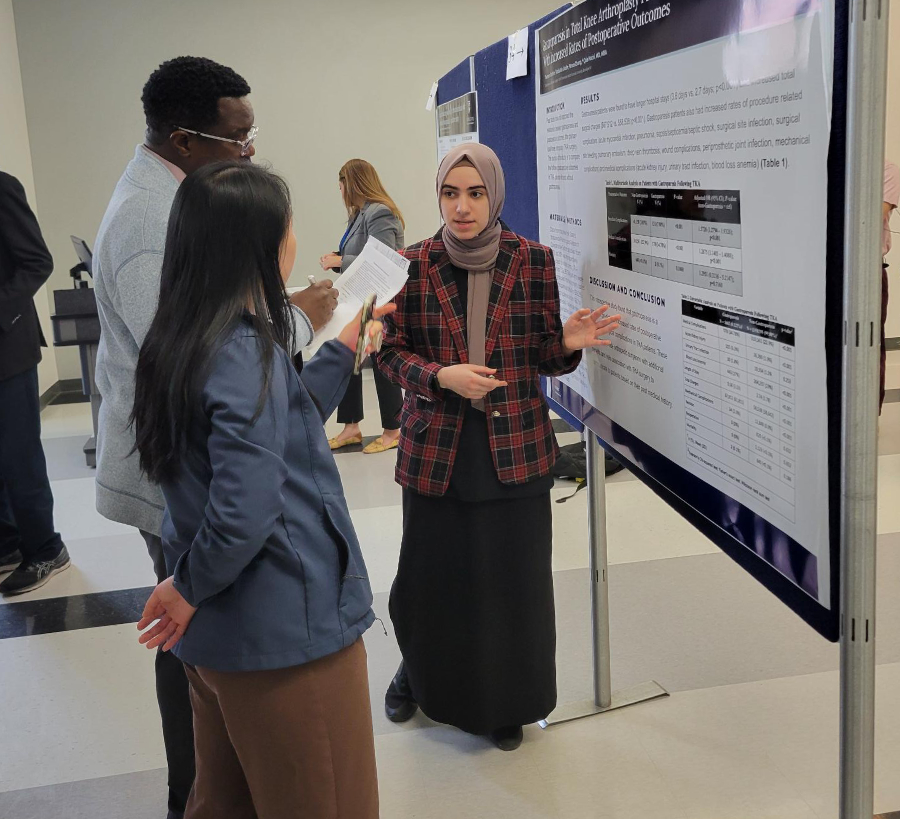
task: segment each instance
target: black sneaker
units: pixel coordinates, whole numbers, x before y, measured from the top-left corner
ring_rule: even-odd
[[[20,551],[16,550],[5,555],[0,555],[0,574],[10,573],[19,567],[23,561],[23,557]]]
[[[35,590],[43,586],[55,575],[70,567],[71,562],[67,549],[64,545],[58,556],[52,560],[36,561],[30,561],[20,564],[0,585],[0,594],[7,595],[15,595]]]

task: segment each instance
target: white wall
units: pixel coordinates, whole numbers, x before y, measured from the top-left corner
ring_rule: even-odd
[[[142,84],[162,60],[185,54],[209,57],[234,68],[249,81],[260,132],[257,156],[285,175],[293,191],[299,251],[292,284],[303,283],[321,255],[337,246],[346,221],[337,186],[337,171],[347,159],[358,156],[372,161],[406,217],[408,244],[431,234],[440,222],[433,192],[435,156],[433,115],[423,110],[431,83],[457,62],[555,8],[553,0],[458,0],[454,4],[414,0],[258,0],[254,4],[243,0],[14,0],[35,176],[43,223],[58,265],[54,286],[66,286],[68,263],[75,263],[68,234],[82,235],[92,244],[112,189],[144,132],[140,98]],[[61,378],[78,376],[78,359],[65,350],[59,356]]]
[[[31,153],[30,151],[13,11],[12,0],[0,0],[0,170],[17,177],[24,186],[30,206],[37,212]],[[58,380],[57,364],[52,348],[44,351],[43,360],[39,367],[39,381],[42,393]],[[46,338],[49,344],[52,339],[49,317],[50,312],[46,285],[36,296],[35,301]]]

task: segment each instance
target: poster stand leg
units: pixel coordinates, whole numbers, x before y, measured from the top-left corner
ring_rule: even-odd
[[[841,611],[840,819],[871,819],[874,811],[875,606],[877,486],[878,351],[880,312],[880,257],[888,24],[888,0],[851,0],[850,16],[847,130],[843,376],[842,412]]]
[[[585,426],[584,433],[587,444],[588,505],[589,525],[592,626],[594,684],[594,700],[577,701],[559,706],[544,720],[538,724],[543,728],[557,724],[611,711],[669,695],[657,682],[647,682],[616,692],[611,690],[608,578],[607,531],[604,452],[594,434]]]

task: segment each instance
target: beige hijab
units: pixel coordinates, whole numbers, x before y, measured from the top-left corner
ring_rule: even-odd
[[[438,170],[436,190],[440,206],[441,190],[450,171],[461,164],[471,165],[479,174],[486,188],[490,210],[488,224],[478,236],[467,240],[459,239],[446,224],[442,232],[443,241],[453,264],[468,271],[467,306],[467,340],[469,363],[484,366],[488,307],[494,267],[498,256],[502,229],[499,221],[505,200],[505,179],[499,159],[491,149],[477,142],[454,147],[444,158]],[[473,406],[484,411],[484,401],[472,401]]]

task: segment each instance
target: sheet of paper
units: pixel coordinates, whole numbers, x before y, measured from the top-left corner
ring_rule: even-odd
[[[529,32],[527,27],[526,27],[508,36],[508,55],[506,77],[507,80],[528,75],[528,36]]]
[[[438,81],[435,81],[430,91],[429,96],[426,103],[425,110],[428,111],[432,111],[434,107],[436,96],[438,89]]]
[[[316,335],[310,349],[312,355],[325,341],[335,338],[347,323],[351,321],[363,305],[365,299],[372,293],[377,294],[377,304],[384,304],[397,295],[407,281],[410,261],[374,237],[370,237],[363,250],[335,284],[339,291],[338,304],[331,319]]]

